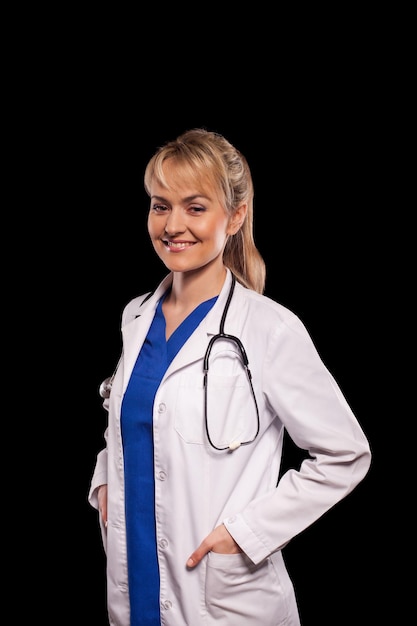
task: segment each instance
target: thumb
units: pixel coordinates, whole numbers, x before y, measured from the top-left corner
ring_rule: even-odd
[[[213,547],[205,540],[200,545],[190,556],[187,561],[186,565],[188,568],[192,568],[196,566],[203,558]]]

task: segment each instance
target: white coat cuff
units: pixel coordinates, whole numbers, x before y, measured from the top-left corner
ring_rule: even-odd
[[[252,530],[243,519],[242,515],[236,514],[223,520],[224,525],[235,541],[243,551],[252,561],[255,565],[259,563],[270,555],[270,549],[264,544],[260,538],[256,536]]]

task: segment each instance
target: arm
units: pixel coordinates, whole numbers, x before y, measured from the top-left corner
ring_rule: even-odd
[[[263,387],[262,392],[270,411],[279,419],[296,445],[301,449],[308,452],[309,457],[305,459],[298,470],[292,468],[282,476],[276,488],[251,502],[245,509],[224,520],[224,524],[236,542],[254,563],[258,563],[275,551],[281,549],[294,537],[310,526],[337,503],[348,495],[366,475],[371,463],[371,453],[369,443],[358,421],[354,415],[335,380],[322,361],[302,323],[295,317],[276,328],[268,339],[262,373]]]

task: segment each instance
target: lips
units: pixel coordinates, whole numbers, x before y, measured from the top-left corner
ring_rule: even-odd
[[[179,251],[184,250],[193,246],[195,242],[186,242],[170,241],[164,240],[163,242],[165,246],[169,249],[173,251]]]

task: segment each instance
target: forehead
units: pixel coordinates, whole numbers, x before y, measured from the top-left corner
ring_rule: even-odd
[[[207,168],[199,168],[173,158],[169,158],[163,162],[159,171],[155,171],[151,183],[152,190],[162,189],[183,195],[203,195],[209,197],[221,197],[220,190],[215,178]]]

